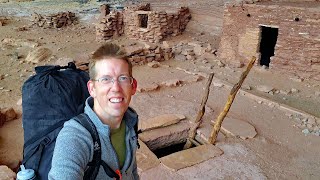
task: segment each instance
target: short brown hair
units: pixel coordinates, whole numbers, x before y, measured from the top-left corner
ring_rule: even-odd
[[[98,48],[93,54],[90,61],[89,66],[89,73],[90,79],[92,79],[96,78],[96,72],[95,68],[96,62],[101,60],[108,59],[112,58],[122,60],[128,63],[129,71],[129,75],[132,76],[132,65],[130,61],[128,59],[125,51],[116,44],[112,43],[106,43]]]

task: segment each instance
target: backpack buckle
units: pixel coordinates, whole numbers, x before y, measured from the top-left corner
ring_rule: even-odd
[[[42,144],[45,145],[49,144],[51,141],[51,139],[47,137],[43,139]]]

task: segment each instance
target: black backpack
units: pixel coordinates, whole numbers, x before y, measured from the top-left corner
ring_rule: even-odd
[[[65,122],[73,117],[89,131],[94,141],[93,143],[99,147],[95,148],[93,161],[88,164],[89,168],[86,170],[84,179],[95,179],[101,164],[109,176],[118,178],[120,177],[103,162],[101,162],[101,148],[99,137],[94,125],[83,112],[86,99],[89,95],[87,88],[87,82],[90,76],[84,71],[77,69],[74,63],[70,62],[67,66],[39,66],[35,68],[36,74],[30,77],[22,86],[22,109],[23,113],[22,118],[23,122],[24,136],[23,159],[22,164],[28,169],[33,169],[36,173],[36,179],[47,180],[49,171],[51,168],[52,157],[54,149],[56,138],[63,126]]]

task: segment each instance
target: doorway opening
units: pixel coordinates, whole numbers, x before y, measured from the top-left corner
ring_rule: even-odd
[[[276,41],[277,43],[278,32],[278,28],[269,27],[265,26],[260,26],[261,34],[260,49],[259,51],[261,56],[260,57],[260,65],[263,66],[269,67],[270,61],[270,57],[274,56]]]

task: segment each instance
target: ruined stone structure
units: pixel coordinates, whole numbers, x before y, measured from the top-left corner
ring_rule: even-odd
[[[98,23],[96,25],[96,39],[99,40],[107,40],[113,38],[111,37],[115,37],[120,36],[124,34],[123,14],[123,13],[115,10],[111,11],[109,10],[109,6],[107,5],[104,5],[100,6],[100,14]]]
[[[185,29],[187,24],[191,18],[191,15],[188,8],[182,6],[177,12],[173,13],[168,13],[164,11],[159,12],[157,11],[151,11],[150,8],[146,8],[142,9],[138,7],[128,7],[125,11],[125,33],[129,38],[138,39],[144,41],[153,42],[159,42],[169,36],[176,36],[181,34]]]
[[[239,66],[239,64],[245,64],[255,55],[258,59],[257,64],[269,66],[276,69],[294,72],[299,76],[320,79],[320,43],[319,39],[320,15],[320,10],[319,3],[311,2],[295,3],[275,2],[261,3],[254,4],[245,4],[236,6],[232,5],[226,6],[224,14],[224,19],[223,32],[220,44],[219,53],[219,57],[229,64]],[[271,55],[270,62],[263,60],[263,53],[267,53],[267,60]]]
[[[59,28],[73,24],[77,24],[78,23],[77,18],[73,12],[60,12],[60,13],[49,15],[47,15],[47,16],[35,13],[32,14],[32,23],[40,27],[49,28],[53,27],[55,28]]]
[[[108,14],[106,14],[105,6],[100,9],[101,13],[97,27],[96,25],[97,40],[107,40],[115,36],[122,35],[124,34],[128,37],[134,39],[138,39],[142,41],[151,42],[159,42],[169,36],[176,36],[182,33],[185,29],[187,24],[191,18],[191,15],[188,8],[182,7],[177,12],[173,13],[168,13],[164,11],[151,11],[149,3],[148,5],[142,6],[133,6],[127,7],[122,11],[117,11],[113,10]]]

